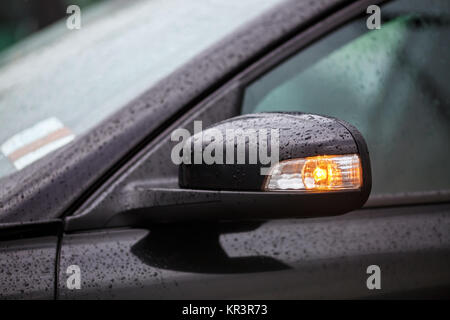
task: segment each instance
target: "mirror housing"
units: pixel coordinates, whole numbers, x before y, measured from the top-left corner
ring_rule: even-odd
[[[93,214],[69,217],[66,224],[66,230],[82,230],[87,225],[98,228],[184,222],[203,222],[263,220],[286,218],[303,218],[339,215],[362,207],[368,198],[371,188],[371,174],[369,154],[364,139],[355,127],[343,121],[334,118],[310,114],[292,113],[262,113],[235,117],[216,124],[185,139],[182,150],[182,160],[179,164],[179,187],[157,187],[144,181],[131,184],[116,194],[110,202]],[[346,169],[353,167],[358,168],[357,174]],[[233,138],[227,137],[227,130],[234,133]],[[342,157],[353,160],[350,162],[342,161]],[[318,184],[314,185],[314,179],[318,180]]]
[[[183,162],[179,166],[179,184],[181,189],[219,191],[222,200],[228,204],[228,214],[223,214],[230,217],[229,210],[240,211],[244,208],[249,211],[258,211],[251,215],[263,218],[290,217],[305,217],[341,214],[362,207],[368,198],[371,188],[371,175],[370,160],[366,142],[361,134],[355,127],[344,121],[335,118],[311,114],[286,112],[252,114],[235,117],[216,124],[192,136],[186,141],[183,156]],[[328,179],[319,180],[328,174]],[[319,183],[314,185],[317,176]],[[220,205],[216,210],[223,211]],[[223,202],[222,207],[227,207]],[[278,144],[274,143],[278,138]]]
[[[235,117],[218,123],[191,137],[186,143],[189,147],[182,149],[191,153],[183,155],[183,161],[179,167],[179,184],[181,188],[209,190],[227,190],[260,191],[265,189],[265,183],[273,170],[277,163],[285,163],[293,159],[331,158],[341,156],[356,155],[360,162],[360,184],[359,189],[368,196],[371,186],[370,161],[366,144],[362,136],[355,127],[343,121],[333,118],[310,114],[294,113],[277,113],[253,114]],[[304,191],[313,192],[310,188]]]

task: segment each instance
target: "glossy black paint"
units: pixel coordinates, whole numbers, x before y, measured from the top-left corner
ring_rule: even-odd
[[[62,244],[59,279],[59,299],[244,299],[357,298],[424,298],[449,296],[450,292],[450,274],[447,269],[450,264],[450,208],[448,204],[400,208],[363,209],[339,217],[299,220],[274,220],[266,223],[212,224],[188,224],[131,229],[127,228],[65,234]],[[80,290],[68,290],[66,286],[67,276],[65,270],[72,264],[80,265],[82,282]],[[373,264],[381,267],[381,290],[367,290],[367,267]]]
[[[31,223],[18,226],[0,226],[0,299],[54,299],[56,291],[55,289],[57,262],[58,238],[61,228],[61,223],[57,221],[47,223],[43,224]]]
[[[266,223],[230,225],[226,230],[214,224],[195,226],[183,224],[172,229],[162,226],[84,231],[79,230],[104,227],[117,216],[131,207],[137,198],[133,188],[144,190],[176,188],[177,167],[166,162],[171,149],[167,137],[174,128],[187,125],[200,118],[210,124],[229,118],[239,113],[240,87],[320,35],[335,28],[351,16],[348,11],[321,21],[323,17],[338,8],[345,1],[291,1],[237,33],[238,39],[231,37],[149,91],[88,135],[79,139],[73,146],[57,152],[53,158],[32,166],[17,176],[27,184],[38,185],[28,190],[16,184],[14,180],[2,181],[0,198],[0,222],[36,219],[36,215],[44,219],[66,213],[75,215],[67,217],[59,260],[41,250],[47,246],[44,237],[35,237],[22,246],[28,252],[38,254],[37,261],[48,255],[59,265],[57,298],[65,299],[78,298],[102,299],[109,298],[255,298],[294,298],[437,297],[449,296],[450,209],[448,204],[365,209],[339,217],[318,219],[271,221]],[[369,291],[365,286],[366,266],[377,263],[382,269],[382,291]],[[82,290],[68,290],[66,268],[72,264],[79,264],[82,274]],[[7,261],[5,270],[16,270],[21,262],[9,250],[11,242],[1,243],[0,257],[15,258]],[[33,280],[27,287],[34,297],[42,296],[48,286]],[[250,71],[215,91],[243,67],[256,60]],[[307,30],[278,48],[274,48],[313,22],[320,20],[319,26]],[[359,11],[370,2],[359,1]],[[379,199],[377,206],[387,206],[383,199]],[[21,204],[19,196],[23,193],[25,201]],[[198,80],[199,88],[191,85]],[[61,170],[54,170],[62,163]],[[8,296],[18,297],[17,292]],[[18,284],[23,278],[15,278]],[[23,275],[32,277],[28,271]]]
[[[362,196],[361,191],[353,191],[311,194],[290,192],[233,191],[216,191],[204,190],[151,188],[147,189],[143,187],[122,195],[128,205],[128,209],[111,215],[109,220],[103,221],[101,225],[105,227],[142,226],[164,223],[185,222],[222,221],[238,221],[261,220],[285,218],[306,218],[339,215],[361,207],[366,198]],[[80,218],[71,220],[70,229],[78,227],[93,228],[98,226],[88,223],[88,219]]]
[[[255,143],[251,143],[245,131],[254,130],[259,134],[264,135],[262,139],[270,146],[271,140],[271,130],[275,130],[279,135],[278,145],[279,161],[323,155],[336,155],[355,154],[359,153],[357,145],[350,131],[334,118],[310,114],[292,113],[259,113],[231,118],[214,125],[191,137],[184,144],[190,146],[189,164],[182,163],[179,167],[179,183],[182,188],[209,190],[248,190],[261,191],[266,176],[261,174],[260,168],[269,169],[272,164],[262,164],[259,155],[259,137]],[[207,164],[205,161],[195,164],[195,148],[194,144],[199,144],[198,148],[201,153],[213,143],[207,136],[213,130],[222,135],[222,163]],[[244,157],[244,164],[238,164],[237,155],[239,151],[239,140],[245,141]],[[227,142],[232,146],[231,151],[234,158],[232,164],[225,164],[227,156]],[[370,190],[370,163],[362,164],[368,172],[367,178],[364,183],[368,184],[367,190]],[[249,151],[253,148],[256,153],[256,164],[249,164]],[[236,136],[232,140],[227,138],[227,130],[232,130]],[[370,162],[368,153],[360,156],[365,161]],[[359,133],[360,143],[365,145],[364,139]],[[268,156],[275,151],[268,148]],[[367,197],[370,192],[366,192]]]

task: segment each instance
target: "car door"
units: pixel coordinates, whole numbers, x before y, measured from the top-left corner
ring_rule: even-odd
[[[423,2],[398,0],[381,6],[382,29],[369,31],[366,22],[368,1],[358,2],[340,10],[276,47],[199,101],[189,110],[180,114],[89,197],[83,205],[65,219],[58,264],[57,294],[59,299],[90,298],[148,298],[152,299],[191,298],[315,298],[424,297],[448,295],[450,284],[448,268],[450,261],[450,215],[448,175],[449,165],[444,161],[448,155],[448,90],[438,70],[448,70],[449,60],[442,57],[441,39],[448,34],[448,5],[438,0],[434,6],[425,6]],[[206,126],[242,113],[262,111],[301,111],[336,115],[353,123],[366,135],[374,167],[374,192],[364,208],[339,217],[335,217],[257,222],[147,224],[123,212],[138,207],[161,188],[178,188],[178,167],[169,160],[173,143],[170,139],[171,132],[180,126],[193,131],[193,121],[200,120]],[[371,287],[368,279],[375,267],[381,274],[381,287]],[[432,123],[434,131],[425,130]]]
[[[93,15],[85,15],[84,26],[94,25],[93,29],[86,28],[88,35],[82,31],[73,31],[71,41],[64,20],[20,52],[12,50],[0,60],[8,66],[2,69],[2,117],[2,143],[13,134],[30,126],[36,133],[35,123],[43,117],[51,117],[38,123],[38,127],[47,126],[49,122],[68,134],[63,141],[68,144],[49,147],[47,143],[61,137],[53,134],[51,141],[34,141],[44,135],[52,135],[53,130],[30,135],[33,141],[22,142],[39,142],[31,148],[21,143],[20,147],[28,149],[21,157],[38,147],[47,147],[31,157],[24,167],[16,165],[11,148],[1,153],[0,223],[2,230],[0,288],[2,298],[38,297],[53,298],[57,296],[60,265],[58,255],[61,242],[61,228],[64,218],[82,210],[87,199],[109,180],[117,170],[121,170],[168,126],[247,65],[326,13],[334,11],[343,6],[345,1],[330,0],[317,4],[308,2],[268,0],[263,3],[259,1],[218,3],[210,2],[199,4],[200,10],[193,10],[193,5],[177,6],[166,2],[144,1],[131,4],[114,2],[106,3]],[[157,19],[148,19],[167,11],[164,23],[168,27],[184,23],[190,26],[184,34],[175,27],[160,33]],[[205,49],[222,37],[239,27],[235,33],[209,49]],[[122,61],[113,60],[124,69],[110,66],[111,52]],[[196,35],[191,38],[178,41],[189,31]],[[73,93],[73,82],[78,82],[79,95]],[[207,23],[214,27],[214,33],[202,26]],[[87,54],[83,59],[78,59],[79,49]],[[247,9],[236,15],[236,6]],[[115,19],[109,19],[109,12],[116,12]],[[153,42],[141,41],[141,37],[150,38]],[[245,20],[253,20],[246,26],[241,26]],[[26,130],[20,136],[29,135],[30,131]],[[42,69],[33,66],[54,66]],[[171,41],[176,42],[181,47],[174,47]],[[99,18],[100,29],[94,19]],[[95,90],[100,83],[103,90]],[[55,73],[65,75],[58,78]],[[126,23],[133,18],[133,24]],[[87,37],[76,36],[83,33]]]
[[[55,298],[58,292],[59,252],[64,217],[74,214],[98,188],[174,121],[247,65],[323,15],[341,8],[346,1],[328,0],[319,4],[302,1],[269,1],[203,2],[198,4],[199,10],[191,5],[175,5],[171,2],[140,1],[129,3],[106,2],[97,8],[95,14],[83,14],[83,30],[66,30],[66,21],[62,21],[43,31],[27,43],[1,56],[2,68],[1,98],[2,118],[0,169],[0,211],[1,245],[0,298]],[[207,50],[210,46],[236,28],[235,33]],[[159,18],[165,12],[162,30]],[[241,26],[248,20],[254,20],[246,26]],[[236,15],[236,8],[241,8],[240,14]],[[115,11],[114,20],[108,16]],[[79,52],[83,52],[83,58],[79,59]],[[27,161],[16,162],[20,157]],[[73,83],[77,83],[75,95]],[[183,30],[180,25],[190,26]],[[203,28],[206,23],[212,28]]]
[[[56,220],[43,223],[31,223],[14,226],[8,225],[0,227],[0,280],[1,286],[0,299],[54,299],[56,291],[55,273],[56,268],[58,237],[61,231],[61,223]]]

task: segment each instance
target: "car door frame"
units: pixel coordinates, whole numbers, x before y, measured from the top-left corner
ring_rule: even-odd
[[[68,264],[78,262],[70,259],[71,252],[87,252],[88,260],[95,262],[88,267],[87,290],[82,292],[69,291],[64,287],[65,275],[61,272],[59,282],[60,298],[189,298],[310,298],[425,297],[448,294],[450,280],[443,267],[449,260],[449,238],[443,234],[443,227],[449,223],[450,213],[448,204],[434,204],[399,207],[379,203],[379,207],[360,210],[338,218],[326,219],[272,221],[264,224],[199,225],[141,226],[116,228],[79,232],[85,228],[89,229],[89,221],[76,223],[80,216],[87,216],[92,203],[88,201],[74,216],[68,217],[61,255],[61,270]],[[369,1],[361,1],[334,14],[287,41],[244,70],[183,115],[159,136],[167,136],[171,129],[184,122],[189,117],[228,95],[242,96],[242,92],[246,85],[330,31],[362,13]],[[259,266],[248,256],[224,257],[221,247],[228,244],[216,240],[225,237],[230,233],[238,243],[244,243],[246,238],[258,234],[261,242],[267,244],[266,250],[272,251],[269,234],[277,234],[277,240],[283,237],[290,237],[295,240],[290,250],[303,248],[306,252],[293,262],[286,256],[277,260],[274,254],[256,256]],[[344,256],[327,256],[325,248],[332,249],[327,242],[328,237],[318,234],[308,237],[308,229],[321,229],[325,234],[331,230],[337,234],[336,239],[343,243],[357,243],[358,249],[352,252],[349,248]],[[378,263],[384,271],[385,292],[372,291],[366,286],[367,268]],[[146,146],[122,171],[91,198],[95,200],[102,196],[124,172],[143,160],[142,156],[158,146],[156,142]],[[195,251],[206,245],[208,252],[229,269],[214,264],[206,257],[198,257]],[[134,258],[127,261],[105,257],[105,247],[114,255],[123,249]],[[181,256],[175,261],[168,261],[165,253],[175,253],[178,245],[186,250],[188,255]],[[398,275],[406,265],[406,271],[418,277],[416,286],[408,286],[408,277]],[[116,281],[106,275],[123,268],[124,281]],[[434,277],[420,277],[421,268],[435,269]],[[312,265],[308,263],[308,249],[319,255]],[[423,225],[422,233],[430,242],[423,242],[414,230]],[[140,270],[135,287],[130,280],[134,274],[132,270]],[[105,259],[111,267],[108,271],[95,272],[103,266]],[[243,266],[236,261],[244,258],[250,269],[239,269]],[[161,267],[156,260],[160,254],[167,265]],[[346,283],[348,288],[336,286],[336,283]],[[303,231],[297,237],[291,236],[297,230]],[[312,243],[306,243],[301,239],[304,235]],[[416,242],[416,247],[411,250],[410,241]],[[188,261],[188,265],[179,264],[184,259]],[[88,281],[100,279],[94,285]],[[320,278],[332,280],[324,283]],[[193,230],[186,234],[185,228]],[[281,286],[287,286],[284,292]]]
[[[55,249],[50,263],[57,279],[59,274],[59,257],[65,218],[70,216],[76,211],[117,172],[166,128],[199,103],[210,96],[249,64],[253,63],[300,32],[331,14],[345,7],[351,1],[345,0],[329,0],[319,4],[291,0],[281,4],[246,25],[150,89],[86,134],[67,146],[15,173],[2,179],[3,188],[0,192],[0,201],[2,212],[0,216],[0,226],[2,230],[2,244],[8,245],[19,239],[28,239],[33,242],[33,247],[38,248],[40,243],[44,246],[43,237],[51,236]],[[149,105],[155,106],[165,114],[147,110]],[[55,292],[45,298],[57,296],[57,280],[53,282]],[[11,261],[10,268],[20,266],[20,261]],[[194,77],[197,81],[195,86],[187,86]],[[112,131],[111,126],[115,123],[123,123]],[[16,181],[27,181],[26,186]],[[207,76],[201,70],[208,69]],[[216,69],[210,67],[217,63]],[[62,170],[54,170],[55,166]],[[34,273],[38,279],[40,274]]]

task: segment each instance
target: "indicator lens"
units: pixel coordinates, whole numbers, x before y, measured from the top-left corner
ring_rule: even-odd
[[[356,154],[348,155],[328,155],[285,160],[280,162],[273,166],[264,183],[263,190],[268,191],[280,191],[284,190],[291,191],[320,192],[327,191],[360,189],[362,185],[362,171],[360,157]]]

